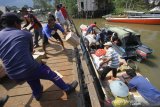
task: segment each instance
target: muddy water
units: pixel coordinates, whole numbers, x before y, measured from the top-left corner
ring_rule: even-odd
[[[76,25],[77,28],[79,28],[79,27],[82,23],[87,25],[96,21],[98,26],[101,27],[103,27],[105,24],[115,26],[121,26],[129,28],[141,34],[141,39],[142,43],[146,44],[148,46],[153,49],[153,53],[148,60],[145,61],[141,63],[136,62],[140,70],[141,74],[149,79],[152,84],[160,90],[160,25],[148,25],[136,24],[118,23],[112,23],[107,22],[103,19],[75,19],[73,20]]]

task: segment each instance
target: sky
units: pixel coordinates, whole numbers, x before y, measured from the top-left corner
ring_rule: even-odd
[[[16,6],[21,8],[22,7],[25,5],[29,5],[27,6],[31,7],[33,6],[33,4],[32,0],[0,0],[0,6]]]

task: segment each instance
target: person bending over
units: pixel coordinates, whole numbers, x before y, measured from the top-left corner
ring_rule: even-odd
[[[61,38],[57,32],[57,30],[59,30],[64,34],[62,35],[66,35],[66,33],[62,27],[58,24],[57,25],[56,20],[54,16],[52,15],[51,14],[48,18],[48,23],[44,26],[42,31],[43,35],[43,49],[46,54],[46,45],[48,41],[49,38],[49,40],[54,42],[54,40],[55,38],[58,42],[59,40],[62,46],[64,50],[65,48],[63,42]]]
[[[132,89],[136,89],[144,98],[149,104],[154,105],[160,105],[160,91],[155,88],[147,79],[142,76],[138,76],[134,70],[132,69],[127,69],[126,72],[127,75],[131,78],[128,83],[129,88]]]

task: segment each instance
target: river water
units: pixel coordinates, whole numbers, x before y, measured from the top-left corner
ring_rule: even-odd
[[[160,90],[160,57],[160,25],[148,25],[136,24],[118,23],[113,23],[105,21],[105,19],[73,19],[73,20],[75,24],[79,31],[79,26],[82,24],[87,24],[87,25],[92,23],[97,22],[97,26],[100,27],[104,27],[105,25],[112,26],[120,26],[129,28],[141,34],[141,39],[142,43],[143,43],[148,46],[152,49],[153,49],[153,54],[146,60],[141,63],[137,62],[136,62],[139,68],[141,74],[149,79],[149,80],[154,86]]]

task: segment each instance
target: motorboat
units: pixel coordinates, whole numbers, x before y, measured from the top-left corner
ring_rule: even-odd
[[[118,34],[118,37],[121,43],[121,45],[120,46],[116,45],[113,45],[114,49],[120,54],[121,54],[123,58],[129,59],[131,58],[135,59],[140,62],[143,60],[146,60],[150,55],[153,51],[153,50],[146,45],[142,43],[140,37],[141,35],[138,33],[130,29],[122,27],[110,27],[106,28],[107,30]]]
[[[98,50],[95,50],[95,52],[89,50],[84,41],[84,39],[86,35],[86,27],[83,23],[80,27],[81,33],[81,45],[84,56],[84,59],[87,61],[89,69],[91,70],[90,72],[94,75],[93,79],[98,79],[99,87],[102,91],[104,96],[104,100],[102,102],[108,107],[113,106],[112,103],[114,100],[116,96],[115,97],[113,90],[112,92],[112,88],[113,82],[123,82],[123,84],[127,82],[125,81],[128,81],[128,78],[125,72],[123,71],[126,69],[132,69],[137,70],[137,66],[135,62],[134,61],[129,59],[130,60],[125,60],[119,55],[120,62],[124,63],[118,68],[117,78],[113,80],[110,77],[112,76],[111,72],[108,73],[104,81],[101,80],[99,75],[100,69],[97,68],[97,64],[96,60],[100,57],[96,55],[96,51]],[[139,106],[148,106],[147,104],[145,105],[142,100],[140,101],[137,99],[142,98],[141,94],[137,91],[130,91],[128,95],[129,97],[130,106],[136,107]],[[141,74],[137,72],[137,75],[141,75],[142,76]],[[107,29],[114,31],[114,30],[108,28]],[[117,87],[118,90],[118,86],[114,86]]]
[[[115,15],[111,16],[113,15],[108,15],[105,17],[104,18],[109,22],[125,23],[141,24],[157,25],[159,25],[160,23],[160,14],[151,13],[147,13],[134,11],[125,11],[125,13],[124,11],[125,15],[113,16]]]
[[[145,18],[147,17],[137,16],[131,16],[133,17],[119,18],[114,18],[112,17],[104,18],[109,22],[124,23],[140,24],[144,24],[155,25],[160,25],[160,18],[147,18],[149,17]]]
[[[132,30],[127,28],[114,26],[109,26],[111,27],[105,27],[100,29],[104,29],[97,33],[101,36],[106,37],[106,40],[102,40],[104,41],[100,44],[103,45],[105,41],[106,42],[110,41],[110,37],[107,34],[107,32],[117,33],[120,44],[121,45],[118,45],[114,43],[113,44],[112,46],[116,51],[122,58],[127,60],[128,59],[134,59],[140,62],[147,59],[152,53],[154,51],[146,45],[141,42],[140,37],[141,35],[138,33]],[[85,25],[81,25],[80,27],[83,35],[85,35],[86,29],[85,31],[86,27]]]

